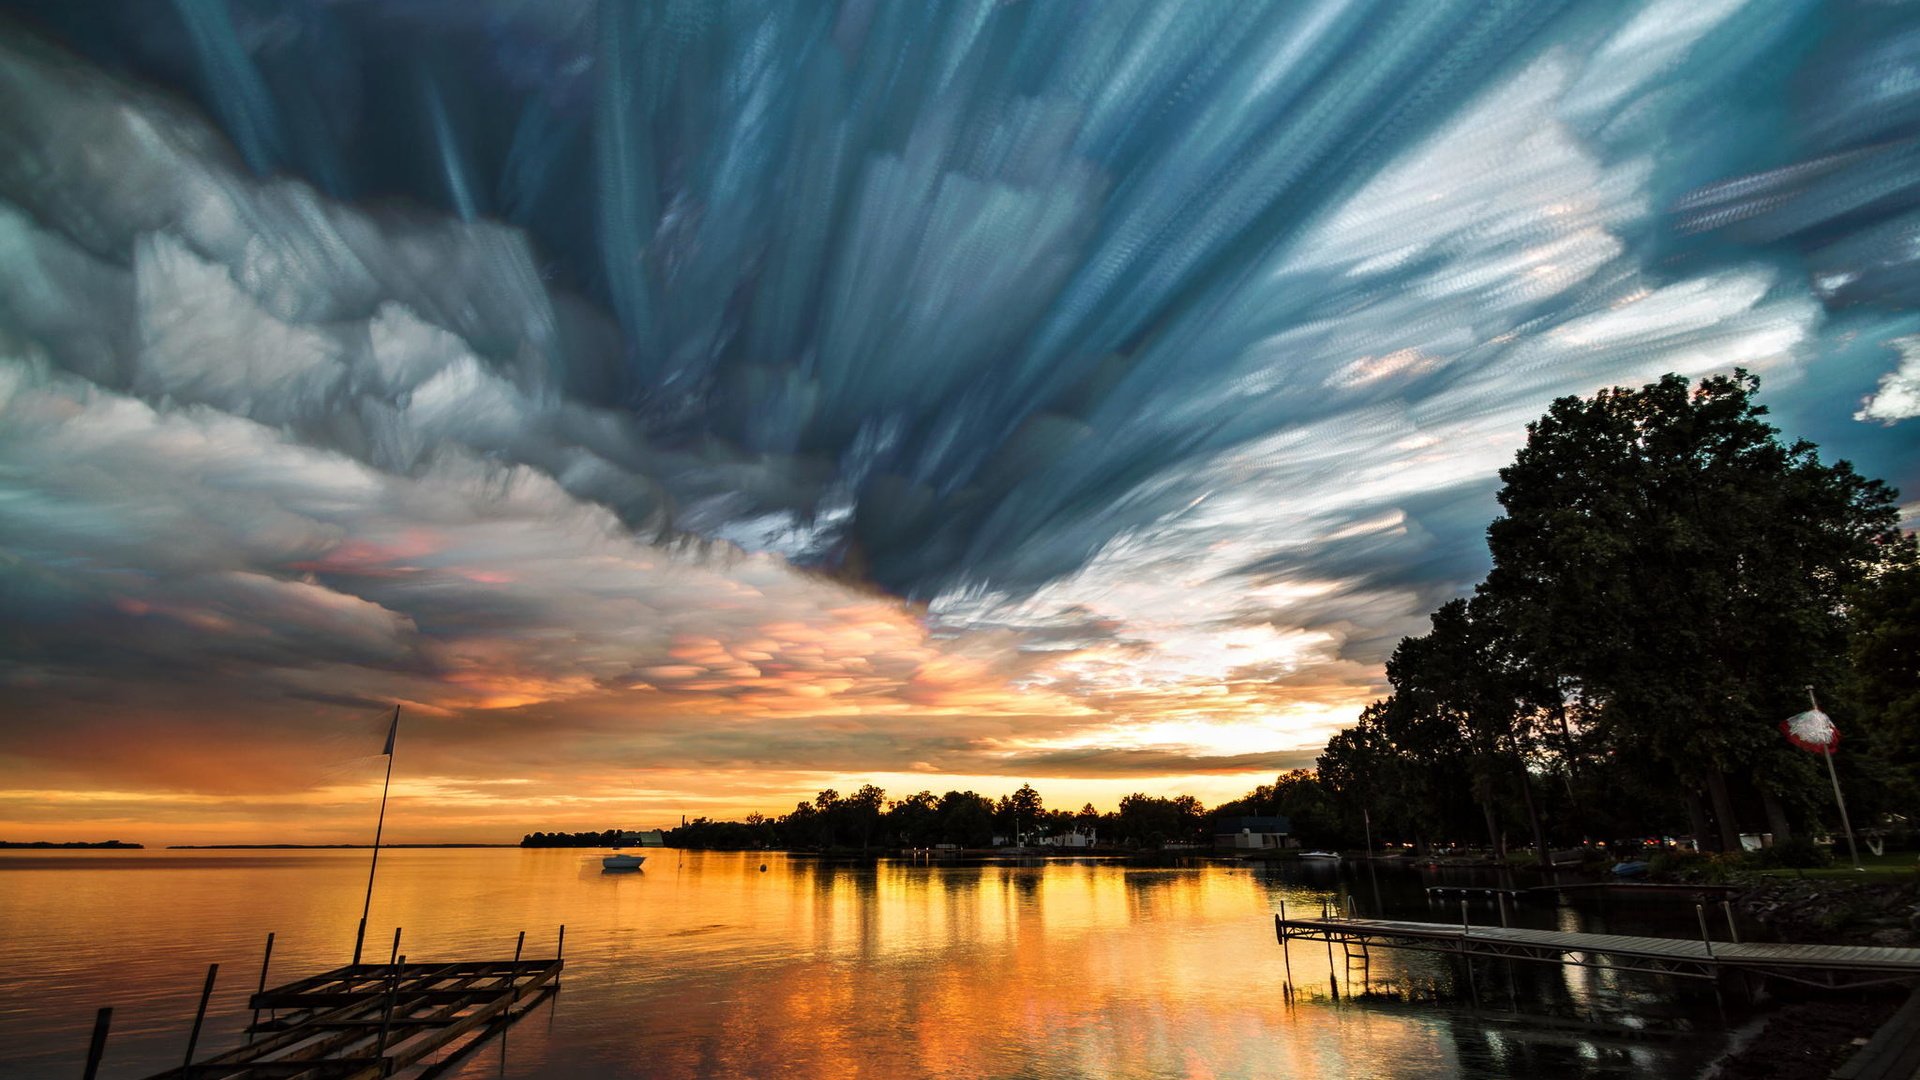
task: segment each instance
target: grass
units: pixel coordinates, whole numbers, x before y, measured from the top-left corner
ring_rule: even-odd
[[[1816,879],[1865,881],[1895,880],[1920,876],[1920,864],[1914,852],[1891,852],[1877,856],[1863,849],[1861,853],[1862,870],[1856,871],[1851,865],[1843,844],[1840,850],[1835,852],[1835,866],[1810,869],[1795,869],[1791,868],[1756,871],[1755,876],[1766,878],[1812,878]]]

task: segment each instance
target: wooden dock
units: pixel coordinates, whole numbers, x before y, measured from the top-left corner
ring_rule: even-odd
[[[558,957],[495,962],[352,964],[252,995],[248,1007],[273,1014],[248,1028],[256,1037],[247,1045],[157,1074],[149,1080],[270,1080],[374,1080],[426,1062],[418,1077],[433,1077],[544,1001],[555,989],[564,961]],[[433,1062],[425,1060],[443,1051],[448,1053]]]
[[[1303,938],[1340,946],[1350,955],[1362,955],[1374,947],[1431,952],[1471,958],[1517,959],[1713,980],[1728,972],[1777,978],[1813,987],[1833,989],[1895,984],[1920,978],[1920,948],[1868,947],[1759,943],[1562,932],[1546,930],[1339,917],[1292,919],[1276,914],[1275,933],[1283,948],[1289,940]]]

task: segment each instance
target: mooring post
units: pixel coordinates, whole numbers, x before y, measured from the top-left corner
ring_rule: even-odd
[[[103,1007],[98,1010],[90,1042],[83,1080],[94,1080],[101,1062],[113,1012],[112,1007]]]
[[[1286,998],[1290,1001],[1293,993],[1291,974],[1289,945],[1290,931],[1285,925],[1285,901],[1281,900],[1279,912],[1276,916],[1276,932],[1282,946],[1285,975],[1284,989]]]
[[[1711,960],[1714,955],[1710,938],[1707,921],[1704,914],[1704,905],[1696,903],[1696,912],[1702,934],[1703,943],[1706,951],[1707,958]]]
[[[209,966],[193,1024],[191,1029],[182,1072],[183,1077],[190,1077],[191,1073],[193,1056],[211,994],[214,987],[219,965],[216,963]]]
[[[1496,894],[1501,926],[1506,929],[1510,925],[1507,904],[1507,897],[1504,891]]]
[[[560,961],[562,969],[564,965],[564,952],[565,924],[560,924],[556,949],[556,960]],[[556,990],[560,983],[560,974],[556,971],[555,984]]]
[[[1460,901],[1463,935],[1470,929],[1469,901],[1463,897]]]
[[[402,927],[396,927],[394,933],[389,962],[390,967],[397,965],[399,955],[398,948],[401,942],[402,932]]]
[[[1339,990],[1338,979],[1332,949],[1332,941],[1333,933],[1330,927],[1323,927],[1326,942],[1329,965],[1329,974],[1332,996],[1335,1001],[1339,1000]]]
[[[259,979],[257,994],[264,993],[275,936],[274,932],[268,932]],[[248,1031],[248,1043],[252,1042],[258,1023],[259,1008],[254,1008],[252,1014],[252,1019]]]
[[[387,979],[387,989],[383,1006],[381,1024],[375,1049],[375,1058],[381,1059],[381,1076],[387,1075],[388,1071],[384,1060],[392,1016],[397,995],[399,965],[404,962],[404,956],[396,956],[395,961],[389,968]]]
[[[510,985],[512,992],[512,1001],[517,1002],[519,995],[518,977],[520,972],[520,964],[525,938],[525,930],[519,931],[512,967],[510,971]]]
[[[1729,929],[1730,941],[1737,945],[1740,941],[1736,922],[1729,901],[1722,899],[1721,904]]]

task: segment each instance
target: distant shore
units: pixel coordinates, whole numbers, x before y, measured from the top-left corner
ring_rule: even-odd
[[[275,843],[271,844],[242,844],[168,845],[167,850],[283,850],[287,849],[308,850],[369,849],[375,845],[342,843],[332,844],[308,844]],[[437,849],[518,847],[518,844],[492,843],[384,843],[379,846],[383,849]]]
[[[142,844],[112,840],[101,842],[52,842],[46,841],[24,842],[0,841],[0,849],[8,850],[27,849],[109,849],[120,850],[143,849]]]

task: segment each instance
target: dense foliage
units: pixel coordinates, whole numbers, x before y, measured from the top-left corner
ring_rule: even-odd
[[[1492,570],[1470,599],[1451,601],[1434,614],[1430,634],[1403,640],[1386,667],[1392,692],[1330,743],[1319,770],[1349,818],[1366,809],[1394,835],[1417,844],[1479,832],[1497,853],[1514,828],[1546,859],[1551,841],[1688,832],[1709,848],[1735,849],[1742,832],[1768,831],[1784,841],[1833,810],[1818,762],[1781,738],[1777,723],[1808,706],[1808,688],[1819,687],[1824,708],[1882,754],[1848,753],[1838,761],[1863,808],[1886,806],[1915,763],[1914,544],[1898,531],[1894,491],[1841,463],[1823,464],[1810,442],[1782,443],[1753,399],[1759,380],[1739,372],[1697,384],[1674,375],[1639,389],[1556,401],[1501,478],[1503,515],[1488,528]]]
[[[680,847],[726,849],[776,848],[855,851],[950,846],[971,850],[1077,834],[1109,846],[1158,847],[1168,843],[1201,842],[1208,838],[1206,814],[1201,804],[1190,796],[1163,798],[1138,793],[1122,799],[1117,811],[1101,814],[1088,804],[1077,811],[1048,810],[1041,795],[1028,784],[996,800],[972,791],[950,791],[938,797],[926,790],[890,802],[879,788],[867,784],[848,797],[829,788],[776,819],[752,813],[742,822],[721,822],[700,818],[668,833],[669,843]]]

